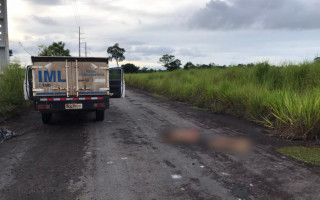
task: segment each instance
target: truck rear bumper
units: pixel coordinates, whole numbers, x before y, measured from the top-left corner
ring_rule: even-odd
[[[97,97],[89,97],[69,98],[65,97],[53,98],[46,98],[48,97],[34,99],[34,106],[36,111],[39,111],[43,113],[55,112],[68,111],[88,111],[105,110],[109,108],[109,96],[98,96],[100,97],[95,96]],[[76,104],[81,105],[81,109],[66,109],[66,104]]]

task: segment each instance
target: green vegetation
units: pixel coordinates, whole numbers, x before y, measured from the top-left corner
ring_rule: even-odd
[[[153,93],[152,96],[157,98],[168,99],[164,96],[156,93]]]
[[[287,148],[282,148],[278,150],[281,153],[287,156],[292,157],[300,161],[311,164],[320,166],[320,148],[316,148],[298,147],[285,147]]]
[[[166,54],[167,55],[163,55],[159,60],[160,64],[161,62],[165,68],[169,71],[173,71],[181,68],[179,67],[182,65],[180,60],[175,58],[175,56]]]
[[[3,115],[7,114],[14,111],[15,110],[23,108],[27,106],[28,104],[29,103],[24,100],[23,91],[23,86],[25,71],[20,65],[15,63],[16,64],[10,64],[10,67],[6,68],[3,75],[0,75],[0,116]]]
[[[317,139],[320,135],[320,62],[306,63],[308,62],[297,65],[291,64],[285,64],[281,67],[273,66],[267,63],[259,63],[255,65],[251,64],[246,66],[242,65],[221,68],[215,67],[208,69],[201,69],[179,70],[171,72],[162,72],[126,75],[126,84],[130,86],[139,88],[154,93],[178,100],[192,102],[196,107],[206,108],[216,112],[224,112],[241,116],[278,131],[275,132],[288,139]]]
[[[128,63],[121,66],[121,67],[124,71],[124,73],[138,73],[139,69],[140,68],[134,65],[135,64]]]
[[[69,49],[65,49],[65,43],[61,41],[59,42],[54,42],[50,45],[49,46],[41,45],[38,46],[40,51],[39,54],[39,56],[70,56],[70,51]]]
[[[202,108],[195,106],[192,106],[188,107],[194,110],[207,111],[208,111],[208,109]]]
[[[107,52],[107,53],[111,55],[109,58],[111,62],[114,58],[115,59],[118,67],[119,67],[119,62],[121,62],[125,60],[124,52],[125,54],[126,50],[124,48],[120,48],[119,44],[117,43],[113,46],[108,47]]]

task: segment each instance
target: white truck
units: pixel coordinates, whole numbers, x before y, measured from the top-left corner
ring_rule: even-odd
[[[51,123],[52,117],[52,113],[66,111],[96,111],[96,121],[104,121],[104,111],[109,108],[110,89],[109,71],[108,58],[67,57],[31,57],[33,65],[27,67],[25,81],[24,85],[25,97],[28,100],[33,100],[35,109],[42,113],[42,121],[46,124]],[[122,69],[113,72],[119,74],[120,82],[115,82],[119,85],[114,85],[116,91],[120,91],[116,88],[121,88],[120,97],[122,96],[123,76]]]

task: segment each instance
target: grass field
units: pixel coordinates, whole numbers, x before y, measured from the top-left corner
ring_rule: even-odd
[[[189,102],[200,108],[206,108],[215,112],[223,112],[236,115],[241,116],[275,130],[280,135],[289,139],[315,139],[320,136],[320,63],[310,63],[306,62],[298,65],[290,64],[285,64],[280,67],[272,66],[267,63],[259,63],[250,67],[238,67],[238,66],[223,68],[180,70],[172,72],[161,72],[138,74],[127,74],[125,78],[128,86],[139,88],[147,91],[173,99]]]
[[[297,160],[307,163],[320,166],[320,148],[317,147],[309,148],[301,146],[297,146],[299,147],[287,147],[279,149],[278,151],[284,155],[295,158]]]
[[[29,104],[24,100],[23,91],[23,85],[25,70],[18,64],[11,64],[10,67],[6,68],[3,75],[0,75],[0,115],[4,115],[12,112],[15,110],[23,108],[27,106]]]

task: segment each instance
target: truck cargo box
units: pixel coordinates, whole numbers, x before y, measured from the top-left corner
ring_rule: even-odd
[[[109,95],[109,73],[108,58],[93,58],[71,57],[32,57],[33,85],[33,97],[54,96],[66,96],[68,97],[77,96],[75,97],[93,95]]]
[[[42,118],[44,123],[51,123],[52,113],[66,111],[96,111],[96,117],[98,121],[102,121],[104,118],[104,111],[109,108],[110,85],[109,84],[109,71],[108,58],[67,57],[31,57],[33,65],[27,67],[24,88],[26,99],[33,100],[35,109],[42,113]]]

